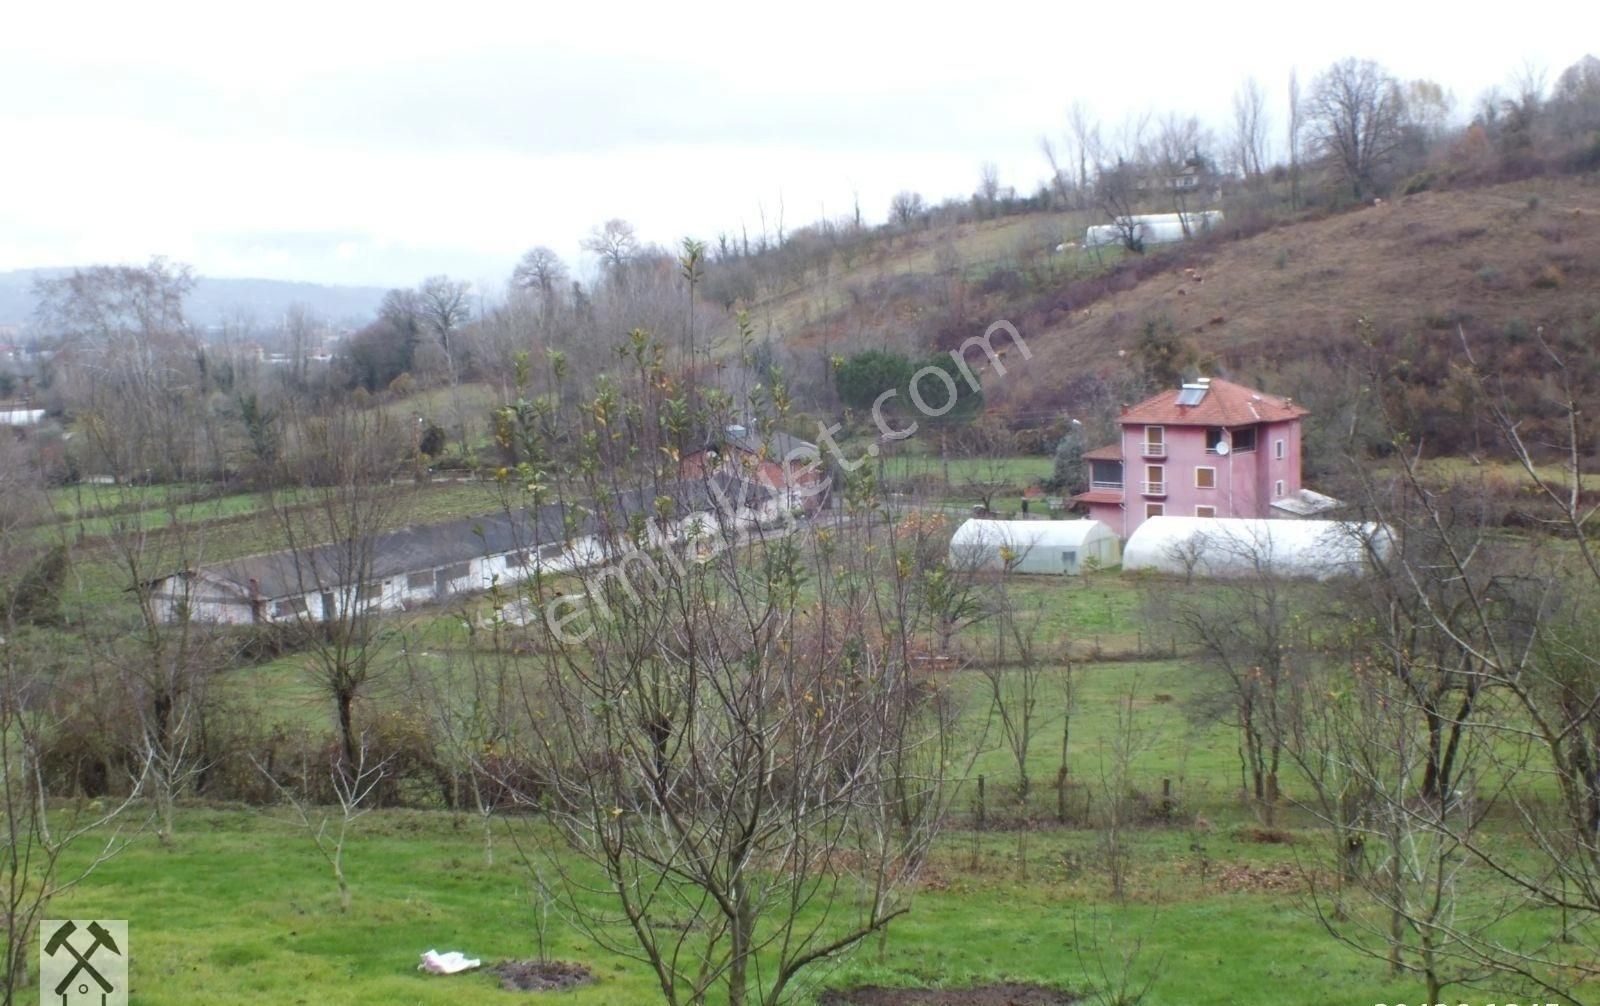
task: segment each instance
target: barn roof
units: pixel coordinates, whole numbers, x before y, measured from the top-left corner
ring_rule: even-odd
[[[1271,395],[1221,379],[1211,379],[1196,385],[1166,390],[1126,410],[1118,419],[1122,424],[1153,424],[1183,426],[1229,427],[1290,420],[1305,416],[1309,412],[1288,398]],[[1197,398],[1196,404],[1180,404],[1180,400],[1186,401]],[[1204,386],[1203,392],[1195,394],[1199,384]]]
[[[604,500],[582,504],[551,504],[514,512],[500,512],[390,531],[367,538],[280,551],[212,564],[193,570],[193,574],[246,598],[275,599],[365,581],[377,580],[565,541],[570,537],[569,524],[577,534],[620,534],[633,516],[658,514],[658,500],[665,497],[674,501],[672,517],[680,518],[733,505],[753,506],[771,495],[753,482],[717,472],[705,480],[690,480],[622,491]]]

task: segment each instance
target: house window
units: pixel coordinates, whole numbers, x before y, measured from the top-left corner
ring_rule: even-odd
[[[1286,456],[1286,444],[1285,440],[1280,438],[1275,440],[1274,447],[1274,455],[1276,460],[1284,460]]]
[[[430,589],[434,584],[433,571],[429,571],[407,573],[407,586],[408,590]]]
[[[1143,451],[1146,456],[1155,457],[1165,456],[1164,427],[1160,426],[1145,426],[1144,431],[1145,438]]]
[[[1218,445],[1225,439],[1225,430],[1221,428],[1208,428],[1206,431],[1205,449],[1208,454],[1217,454]]]
[[[439,572],[439,577],[445,581],[453,581],[467,578],[470,574],[470,563],[465,562],[443,567]]]
[[[1164,504],[1152,502],[1145,505],[1145,515],[1147,518],[1164,515]]]
[[[548,561],[560,558],[564,551],[565,547],[564,543],[557,542],[540,546],[538,553],[540,561]]]
[[[1092,461],[1091,466],[1091,489],[1121,489],[1123,485],[1123,474],[1122,463],[1117,461]]]
[[[1213,518],[1217,515],[1215,506],[1207,505],[1198,505],[1195,509],[1195,516],[1202,518]]]
[[[1201,466],[1195,468],[1195,488],[1212,489],[1216,488],[1216,468],[1207,466]]]
[[[372,581],[360,585],[356,592],[356,600],[362,602],[370,602],[381,597],[383,590],[383,581]]]
[[[307,614],[308,606],[304,596],[285,600],[276,601],[273,605],[273,617],[282,617]]]
[[[1285,495],[1285,482],[1282,480],[1277,480],[1274,484],[1274,497],[1281,497]]]
[[[1244,453],[1256,451],[1257,446],[1257,429],[1253,426],[1233,430],[1231,436],[1231,445],[1234,453]]]
[[[1148,495],[1165,495],[1166,491],[1164,477],[1164,465],[1146,465],[1145,470],[1145,480],[1143,492]]]

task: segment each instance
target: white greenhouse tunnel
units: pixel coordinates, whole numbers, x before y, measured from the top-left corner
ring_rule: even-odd
[[[1157,516],[1144,520],[1123,546],[1123,570],[1144,570],[1207,577],[1241,577],[1263,572],[1281,576],[1321,579],[1360,575],[1367,571],[1370,556],[1386,558],[1394,545],[1392,532],[1382,524],[1358,522]]]
[[[1091,520],[1004,520],[970,519],[959,526],[952,536],[949,548],[950,563],[961,568],[1003,570],[1008,568],[1015,572],[1077,576],[1088,568],[1110,568],[1120,561],[1120,543],[1111,528],[1102,522]]]

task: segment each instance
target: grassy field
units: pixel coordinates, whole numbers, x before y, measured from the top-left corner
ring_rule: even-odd
[[[1267,842],[1241,798],[1237,739],[1229,726],[1193,715],[1206,676],[1151,625],[1144,611],[1151,590],[1205,589],[1110,572],[1081,578],[1015,577],[1007,589],[1023,611],[1036,611],[1047,664],[1027,766],[1033,793],[1019,801],[1017,764],[991,717],[987,681],[977,669],[956,671],[949,682],[963,709],[962,734],[977,753],[909,916],[897,920],[881,949],[876,941],[816,976],[817,990],[866,984],[951,986],[1004,979],[1038,982],[1082,992],[1105,979],[1100,966],[1136,943],[1144,947],[1131,967],[1156,973],[1150,1006],[1268,1002],[1293,987],[1295,1002],[1343,1004],[1418,1001],[1420,990],[1328,936],[1309,908],[1302,870],[1319,870],[1325,837],[1308,815],[1287,809],[1282,832]],[[476,820],[444,811],[383,810],[362,819],[347,854],[354,908],[342,914],[328,868],[308,839],[280,810],[194,805],[184,810],[170,848],[146,835],[55,904],[53,915],[129,918],[134,946],[135,1003],[164,1004],[216,999],[270,1003],[527,1002],[527,993],[502,993],[484,973],[440,979],[415,972],[416,956],[428,948],[460,949],[489,960],[536,957],[534,888],[510,841],[547,838],[534,818],[502,819],[497,826],[497,861],[486,865]],[[1133,831],[1130,889],[1124,899],[1111,898],[1098,832],[1086,824],[1096,800],[1103,800],[1118,702],[1131,700],[1144,743],[1132,763],[1130,786],[1146,804],[1169,787],[1176,809],[1162,821]],[[398,642],[386,648],[360,716],[415,712],[419,698],[409,671],[446,676],[470,644],[464,625],[484,612],[484,598],[466,598],[407,616],[407,661]],[[218,692],[227,708],[246,711],[260,728],[325,734],[333,728],[328,704],[313,686],[302,654],[229,671]],[[558,996],[575,1004],[655,1003],[660,999],[645,965],[601,950],[555,915],[548,952],[595,968],[596,984]],[[492,485],[396,486],[394,524],[486,512],[500,505]],[[221,556],[265,550],[277,542],[271,520],[242,495],[195,503],[237,509],[208,523]],[[83,603],[120,597],[106,548],[90,539],[78,548]],[[1067,823],[1055,819],[1071,655]],[[994,625],[980,621],[956,638],[960,652],[981,662],[993,641]],[[994,463],[1019,481],[1049,472],[1047,458],[1006,458]],[[980,775],[987,830],[975,830]],[[1515,924],[1541,927],[1550,920],[1528,910]],[[80,508],[65,524],[97,519]],[[1304,796],[1286,776],[1285,798]]]
[[[1189,724],[1180,703],[1194,691],[1194,670],[1180,661],[1150,664],[1102,664],[1081,670],[1072,759],[1075,774],[1092,780],[1111,727],[1113,699],[1135,689],[1143,722],[1155,740],[1136,761],[1135,785],[1150,790],[1173,778],[1182,809],[1172,823],[1136,833],[1129,896],[1121,902],[1109,898],[1094,830],[1046,825],[1028,832],[949,830],[926,871],[911,913],[894,924],[884,947],[867,945],[817,977],[822,986],[963,984],[1004,979],[1033,981],[1081,991],[1102,980],[1098,964],[1139,940],[1144,946],[1132,968],[1159,976],[1147,1003],[1200,1006],[1277,1001],[1289,985],[1296,1003],[1335,1005],[1417,1000],[1415,987],[1386,977],[1383,966],[1329,939],[1309,910],[1297,873],[1321,855],[1314,830],[1294,829],[1285,844],[1261,844],[1234,797],[1235,759],[1226,730]],[[131,926],[135,1002],[151,1004],[227,1001],[376,1004],[529,1001],[526,994],[502,993],[488,974],[434,978],[415,971],[417,955],[430,948],[463,950],[491,961],[536,957],[534,889],[509,840],[509,830],[530,846],[544,838],[536,821],[501,821],[493,866],[486,865],[475,823],[447,812],[380,811],[362,820],[347,855],[355,903],[343,914],[325,862],[281,813],[195,806],[181,815],[176,843],[168,849],[142,837],[80,889],[56,901],[57,915],[127,917]],[[645,1004],[659,1001],[645,966],[600,950],[552,915],[548,953],[587,964],[598,973],[596,984],[558,996],[571,1004]],[[1007,757],[996,749],[975,766],[989,778],[990,801],[1001,803],[1012,776]],[[1036,768],[1053,772],[1055,723],[1046,723]]]

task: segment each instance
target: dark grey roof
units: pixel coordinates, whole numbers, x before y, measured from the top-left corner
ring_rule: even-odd
[[[241,558],[201,567],[193,572],[219,585],[236,589],[241,596],[269,599],[298,595],[339,585],[376,580],[565,541],[569,536],[569,525],[579,535],[599,533],[613,538],[627,531],[632,517],[659,515],[663,496],[673,501],[666,516],[678,518],[694,513],[757,505],[772,494],[751,481],[717,473],[705,480],[691,480],[623,490],[606,498],[579,504],[547,504],[534,509],[496,513],[433,524],[419,525],[352,540]]]

